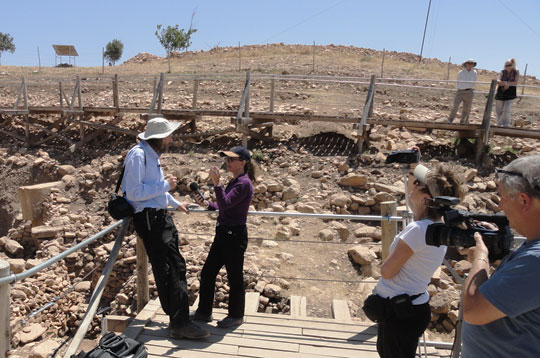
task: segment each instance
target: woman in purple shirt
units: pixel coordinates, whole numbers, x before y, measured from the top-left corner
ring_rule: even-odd
[[[209,202],[196,195],[196,200],[200,205],[207,206],[209,210],[219,210],[215,238],[201,273],[200,298],[198,308],[190,317],[195,320],[211,322],[216,277],[221,267],[225,265],[230,288],[228,314],[223,320],[217,322],[218,327],[227,328],[237,326],[243,323],[245,300],[245,293],[243,277],[243,269],[244,255],[248,242],[246,223],[247,215],[253,194],[252,181],[255,181],[254,170],[249,151],[243,147],[237,146],[228,151],[219,152],[221,156],[225,157],[227,170],[233,174],[233,178],[228,184],[225,189],[221,186],[219,169],[215,166],[211,168],[209,173],[214,186],[217,203]]]

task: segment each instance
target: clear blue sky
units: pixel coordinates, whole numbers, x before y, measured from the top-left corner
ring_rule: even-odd
[[[52,44],[74,44],[79,53],[76,64],[82,66],[101,66],[101,49],[115,37],[124,43],[124,53],[120,63],[142,51],[164,56],[165,52],[154,35],[157,24],[170,25],[179,24],[181,28],[188,28],[192,12],[196,11],[194,26],[199,30],[193,35],[191,50],[208,50],[215,46],[237,46],[238,42],[245,44],[285,43],[290,44],[333,44],[419,53],[427,8],[429,0],[283,0],[261,1],[209,0],[205,1],[187,0],[139,0],[79,1],[3,0],[0,32],[9,33],[14,39],[17,51],[13,54],[3,52],[2,65],[37,66],[37,47],[40,49],[42,66],[54,66],[55,60]],[[446,62],[451,55],[454,64],[471,57],[477,60],[478,67],[500,71],[506,58],[515,57],[522,73],[528,62],[528,74],[540,76],[540,0],[432,0],[431,9],[424,49],[424,57],[436,57]]]

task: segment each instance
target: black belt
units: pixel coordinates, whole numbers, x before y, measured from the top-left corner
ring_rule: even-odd
[[[225,229],[238,229],[242,228],[246,226],[246,224],[234,225],[230,225],[220,224],[219,221],[216,225],[217,227]]]
[[[149,208],[145,208],[141,211],[144,212],[148,212],[150,214],[161,214],[163,215],[168,213],[167,209],[163,209]]]
[[[474,89],[470,88],[466,88],[468,89],[460,89],[460,91],[464,91],[468,90],[472,91]]]

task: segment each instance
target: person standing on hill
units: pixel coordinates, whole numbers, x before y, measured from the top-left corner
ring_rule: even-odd
[[[473,69],[477,64],[473,59],[469,59],[462,64],[463,69],[458,73],[457,80],[457,91],[454,100],[454,104],[447,122],[452,123],[456,116],[460,103],[463,102],[463,105],[460,123],[469,123],[469,117],[474,95],[474,89],[477,78],[477,72]]]
[[[517,86],[519,78],[519,72],[516,67],[516,62],[514,58],[506,60],[503,70],[499,73],[498,80],[498,85],[497,92],[495,97],[496,101],[496,111],[497,125],[506,127],[510,125],[510,112],[513,101],[517,96]]]
[[[168,150],[172,134],[178,127],[180,123],[170,122],[164,118],[154,118],[147,122],[146,131],[138,135],[140,142],[129,151],[124,162],[125,171],[122,182],[122,191],[127,200],[134,207],[133,223],[136,231],[143,241],[153,272],[161,305],[166,314],[170,317],[170,337],[175,338],[199,339],[209,337],[208,331],[192,322],[189,318],[189,312],[188,291],[186,277],[186,263],[179,250],[178,243],[178,232],[171,216],[168,212],[169,207],[186,212],[186,203],[179,203],[169,192],[174,189],[177,183],[177,178],[173,176],[165,178],[159,159],[160,155]]]

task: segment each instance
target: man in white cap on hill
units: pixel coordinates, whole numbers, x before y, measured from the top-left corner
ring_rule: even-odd
[[[140,142],[129,151],[124,162],[125,172],[122,182],[122,191],[127,200],[134,208],[133,222],[136,232],[142,239],[150,261],[154,275],[162,308],[170,318],[170,335],[174,338],[182,338],[195,339],[209,337],[209,331],[191,322],[189,316],[188,291],[186,277],[186,263],[178,248],[178,233],[172,218],[167,210],[171,207],[177,210],[181,210],[187,213],[186,204],[178,202],[169,192],[175,188],[177,183],[177,178],[173,176],[165,178],[158,157],[167,150],[171,140],[171,135],[178,127],[180,123],[172,123],[164,118],[154,118],[147,122],[146,131],[138,135]]]
[[[448,119],[448,123],[452,123],[456,116],[460,103],[463,102],[462,114],[460,123],[469,123],[469,116],[473,100],[475,83],[477,80],[477,73],[474,69],[477,63],[473,59],[469,59],[462,64],[463,69],[458,73],[457,80],[457,91],[454,100],[454,104]]]

